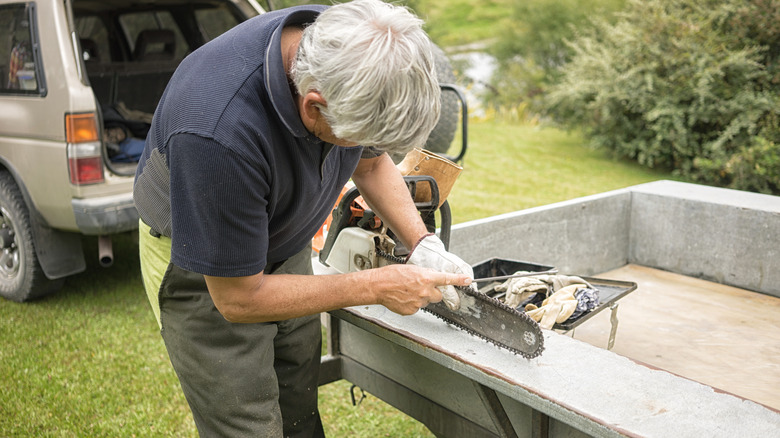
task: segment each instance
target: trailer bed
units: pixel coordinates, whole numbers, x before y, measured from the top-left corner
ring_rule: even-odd
[[[630,280],[638,283],[638,289],[621,299],[618,331],[612,352],[656,367],[780,410],[780,394],[777,389],[780,378],[780,298],[652,268],[630,264],[623,267],[596,275],[616,280]],[[573,338],[604,348],[611,326],[608,311],[593,317],[574,331]]]

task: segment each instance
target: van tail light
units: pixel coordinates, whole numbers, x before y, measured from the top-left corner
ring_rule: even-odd
[[[84,113],[82,114],[66,114],[65,119],[68,163],[71,183],[77,185],[100,183],[105,181],[102,153],[102,145],[99,139],[99,134],[96,113]]]

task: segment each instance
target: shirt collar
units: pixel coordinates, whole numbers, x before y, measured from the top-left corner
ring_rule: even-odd
[[[297,8],[284,18],[273,33],[266,52],[265,63],[265,84],[268,95],[278,115],[288,130],[296,137],[307,137],[311,135],[301,120],[295,100],[291,91],[284,65],[281,50],[281,41],[282,31],[285,26],[309,23],[314,21],[324,7],[309,6],[307,7]]]

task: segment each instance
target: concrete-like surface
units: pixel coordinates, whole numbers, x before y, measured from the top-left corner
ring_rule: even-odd
[[[636,265],[628,265],[621,268],[596,275],[600,278],[637,282],[639,288],[619,301],[617,334],[612,352],[636,360],[780,410],[780,302],[779,298],[669,272]],[[610,331],[609,311],[602,311],[575,329],[572,337],[605,349]]]
[[[626,265],[628,261],[632,202],[631,190],[624,189],[473,221],[452,226],[450,250],[472,265],[494,258],[511,259],[555,266],[562,272],[576,272],[580,275],[589,275]]]
[[[423,311],[410,316],[399,316],[380,305],[354,307],[335,313],[337,317],[365,332],[366,336],[342,337],[340,350],[356,360],[365,353],[368,361],[403,376],[416,376],[416,361],[431,362],[497,391],[510,411],[515,406],[526,406],[542,412],[591,436],[692,437],[768,437],[780,431],[780,411],[766,403],[761,404],[690,379],[636,361],[630,358],[551,331],[545,331],[545,352],[538,358],[527,360],[449,325]],[[447,381],[437,381],[428,376],[410,388],[457,412]],[[630,345],[627,327],[631,319],[649,321],[648,315],[631,315],[639,306],[628,301],[629,295],[620,300],[620,321],[616,343]],[[656,342],[663,344],[671,331],[669,318],[662,315],[657,326],[665,329],[653,337],[655,342],[645,341],[636,348],[654,351]],[[609,333],[598,331],[597,316],[576,328],[576,336],[586,336],[586,327],[592,326],[595,343],[605,345]],[[398,360],[392,348],[370,349],[379,340],[415,353],[417,358]],[[639,277],[637,269],[626,272],[631,280],[644,284],[645,291],[649,290],[648,282]],[[315,273],[325,275],[335,273],[314,260]],[[758,306],[776,298],[752,293]],[[616,271],[603,273],[600,278],[627,279]],[[738,363],[750,367],[750,357],[744,354]],[[664,350],[661,356],[681,358]],[[699,319],[693,309],[688,318]],[[675,298],[685,302],[687,293]],[[445,374],[436,377],[446,380]],[[683,279],[675,278],[678,285]]]
[[[667,181],[659,181],[630,188],[632,194],[630,224],[630,242],[628,262],[661,269],[780,297],[780,197],[741,191]]]

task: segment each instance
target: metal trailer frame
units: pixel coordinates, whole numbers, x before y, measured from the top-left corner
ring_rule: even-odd
[[[546,351],[538,358],[527,360],[454,328],[424,312],[404,317],[385,310],[380,305],[333,311],[328,316],[328,355],[323,356],[320,385],[344,379],[421,422],[437,437],[516,437],[539,438],[705,436],[709,437],[772,436],[780,429],[780,412],[764,406],[617,355],[551,331],[545,331]]]
[[[780,411],[569,338],[553,331],[545,331],[545,353],[529,361],[448,325],[423,311],[411,316],[399,316],[380,306],[363,306],[335,311],[323,315],[328,331],[328,354],[322,358],[321,385],[344,378],[425,424],[438,437],[562,437],[775,436],[780,428]],[[565,272],[583,272],[586,276],[634,262],[668,269],[669,255],[687,257],[686,269],[697,269],[701,278],[725,278],[709,255],[679,248],[697,234],[710,239],[713,250],[739,251],[743,257],[719,257],[732,274],[725,277],[728,283],[777,296],[776,282],[768,281],[780,274],[778,257],[770,257],[780,236],[780,198],[663,181],[453,227],[453,252],[472,255],[471,264],[494,256],[554,264]],[[582,237],[581,249],[569,239],[565,256],[543,252],[552,235]],[[607,244],[603,253],[594,257],[589,236]],[[519,232],[528,237],[512,248],[499,247]],[[749,239],[751,223],[762,230],[763,239]],[[761,284],[746,275],[757,268],[764,273]],[[747,243],[751,246],[753,260],[739,249]],[[329,268],[314,262],[316,273],[327,274]],[[658,234],[657,230],[683,236]],[[497,241],[500,251],[490,250]],[[706,263],[711,270],[698,269]]]
[[[378,325],[348,310],[341,310],[328,315],[328,355],[323,357],[320,385],[343,379],[372,394],[378,394],[382,400],[423,423],[434,435],[444,437],[549,437],[550,417],[539,410],[509,402],[494,389],[484,383],[448,368],[457,366],[456,359],[404,337],[398,337],[392,329]],[[410,372],[396,372],[411,366]],[[567,437],[588,436],[568,433]],[[441,391],[442,384],[452,390]],[[343,338],[346,351],[340,350]],[[525,433],[518,431],[515,427],[523,427]],[[566,424],[555,424],[559,429]],[[419,348],[426,350],[421,356]]]

